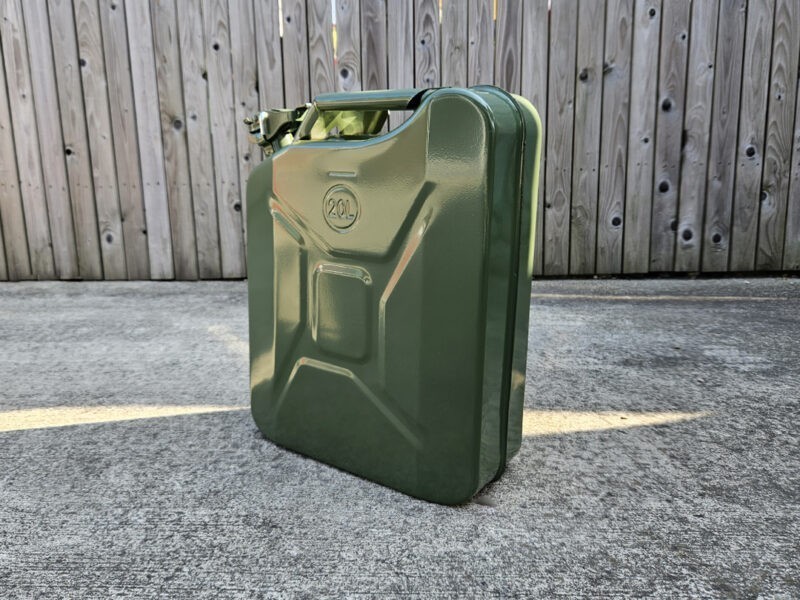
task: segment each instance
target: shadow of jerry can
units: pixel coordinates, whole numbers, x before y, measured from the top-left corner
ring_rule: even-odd
[[[268,156],[252,173],[247,186],[248,268],[252,416],[266,437],[279,445],[424,500],[448,504],[462,503],[503,473],[507,461],[520,447],[527,346],[533,234],[542,130],[538,115],[529,101],[489,85],[463,89],[399,90],[325,94],[304,108],[263,112],[247,122]],[[388,133],[385,126],[388,111],[411,111],[404,122]]]

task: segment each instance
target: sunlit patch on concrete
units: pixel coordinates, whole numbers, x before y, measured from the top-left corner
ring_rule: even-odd
[[[523,417],[523,436],[540,436],[630,428],[635,427],[670,424],[692,420],[709,416],[708,412],[628,412],[606,411],[592,412],[549,410],[529,410],[525,409]]]
[[[4,432],[103,423],[210,413],[245,410],[249,407],[243,406],[201,405],[122,405],[120,406],[103,406],[59,407],[29,409],[0,412],[0,432]]]
[[[213,325],[208,327],[208,331],[223,343],[229,350],[247,359],[249,355],[249,350],[248,343],[232,332],[227,326],[221,325]]]

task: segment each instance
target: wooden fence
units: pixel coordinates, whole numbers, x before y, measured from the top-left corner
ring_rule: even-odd
[[[705,271],[800,270],[800,125],[798,95],[800,48],[800,1],[794,0],[377,0],[316,0],[0,0],[0,279],[186,279],[246,276],[243,186],[261,151],[247,143],[241,119],[261,107],[294,106],[328,90],[493,83],[532,99],[545,121],[546,139],[537,240],[536,273],[548,275]]]

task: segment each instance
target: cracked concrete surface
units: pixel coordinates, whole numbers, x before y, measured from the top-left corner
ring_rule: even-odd
[[[0,286],[0,597],[186,597],[488,597],[613,596],[800,597],[800,279],[584,280],[534,282],[526,407],[526,438],[503,478],[469,504],[454,508],[427,504],[275,447],[261,437],[248,413],[246,288],[243,282],[165,283],[22,283]]]

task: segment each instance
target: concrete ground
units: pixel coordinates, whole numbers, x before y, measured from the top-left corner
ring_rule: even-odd
[[[22,283],[0,285],[0,598],[75,597],[253,598],[258,597],[493,597],[608,596],[799,597],[800,588],[800,279],[725,280],[536,281],[532,301],[525,439],[503,478],[467,505],[454,508],[427,504],[280,449],[263,439],[248,414],[246,288],[244,283]]]

